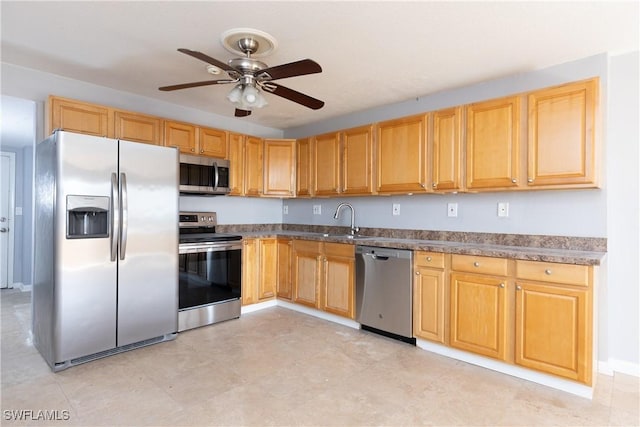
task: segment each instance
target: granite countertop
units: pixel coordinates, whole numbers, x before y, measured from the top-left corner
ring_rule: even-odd
[[[235,230],[225,228],[225,232],[233,231],[247,238],[256,237],[270,238],[287,237],[318,241],[362,245],[469,255],[499,257],[503,258],[583,265],[599,265],[606,254],[606,239],[594,238],[580,238],[552,236],[501,235],[481,233],[439,232],[411,232],[395,230],[383,230],[377,229],[361,230],[360,237],[350,238],[347,231],[339,227],[326,228],[309,226],[310,230],[289,229],[285,226],[273,229],[241,227]],[[435,233],[437,239],[428,238]]]

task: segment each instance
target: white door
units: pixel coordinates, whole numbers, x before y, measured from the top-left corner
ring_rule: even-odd
[[[15,157],[15,153],[1,152],[0,177],[0,288],[7,288],[13,284],[13,211],[14,199]]]

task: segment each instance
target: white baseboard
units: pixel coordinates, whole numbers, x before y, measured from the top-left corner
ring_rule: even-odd
[[[272,300],[266,301],[259,303],[243,306],[241,308],[241,314],[246,314],[257,311],[267,308],[276,306],[277,304],[277,300]]]
[[[598,372],[599,374],[603,374],[608,376],[612,376],[614,375],[614,371],[609,362],[610,361],[599,361],[597,362],[598,368]]]
[[[625,361],[617,359],[609,359],[609,364],[614,372],[616,372],[634,376],[640,377],[640,365],[638,364]]]
[[[277,300],[277,305],[289,309],[307,314],[316,317],[336,323],[356,329],[360,329],[360,324],[350,319],[345,318],[333,314],[318,310],[298,304],[288,302],[281,300]]]
[[[18,288],[19,289],[23,292],[31,292],[32,290],[32,284],[26,284],[19,282],[18,283],[14,283],[14,288]]]

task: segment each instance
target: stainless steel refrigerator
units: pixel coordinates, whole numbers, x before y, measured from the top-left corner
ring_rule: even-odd
[[[35,207],[35,265],[32,301],[32,329],[34,344],[54,371],[118,352],[175,338],[177,330],[178,296],[178,154],[177,149],[58,131],[36,146]]]

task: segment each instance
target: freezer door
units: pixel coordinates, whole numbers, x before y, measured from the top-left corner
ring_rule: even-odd
[[[54,275],[53,288],[53,317],[55,324],[53,330],[54,364],[116,347],[116,290],[117,264],[111,261],[110,246],[112,235],[112,191],[110,178],[117,169],[118,141],[105,138],[57,131],[56,169],[54,210],[54,241],[55,249],[52,253]],[[77,199],[101,202],[108,201],[104,207],[108,208],[107,233],[91,238],[71,238],[67,236],[70,226],[68,208],[73,212],[75,205],[70,207],[67,201]]]
[[[177,332],[178,294],[178,154],[176,149],[145,144],[120,141],[120,154],[119,173],[122,220],[120,227],[120,235],[118,285],[117,345],[121,346]]]

